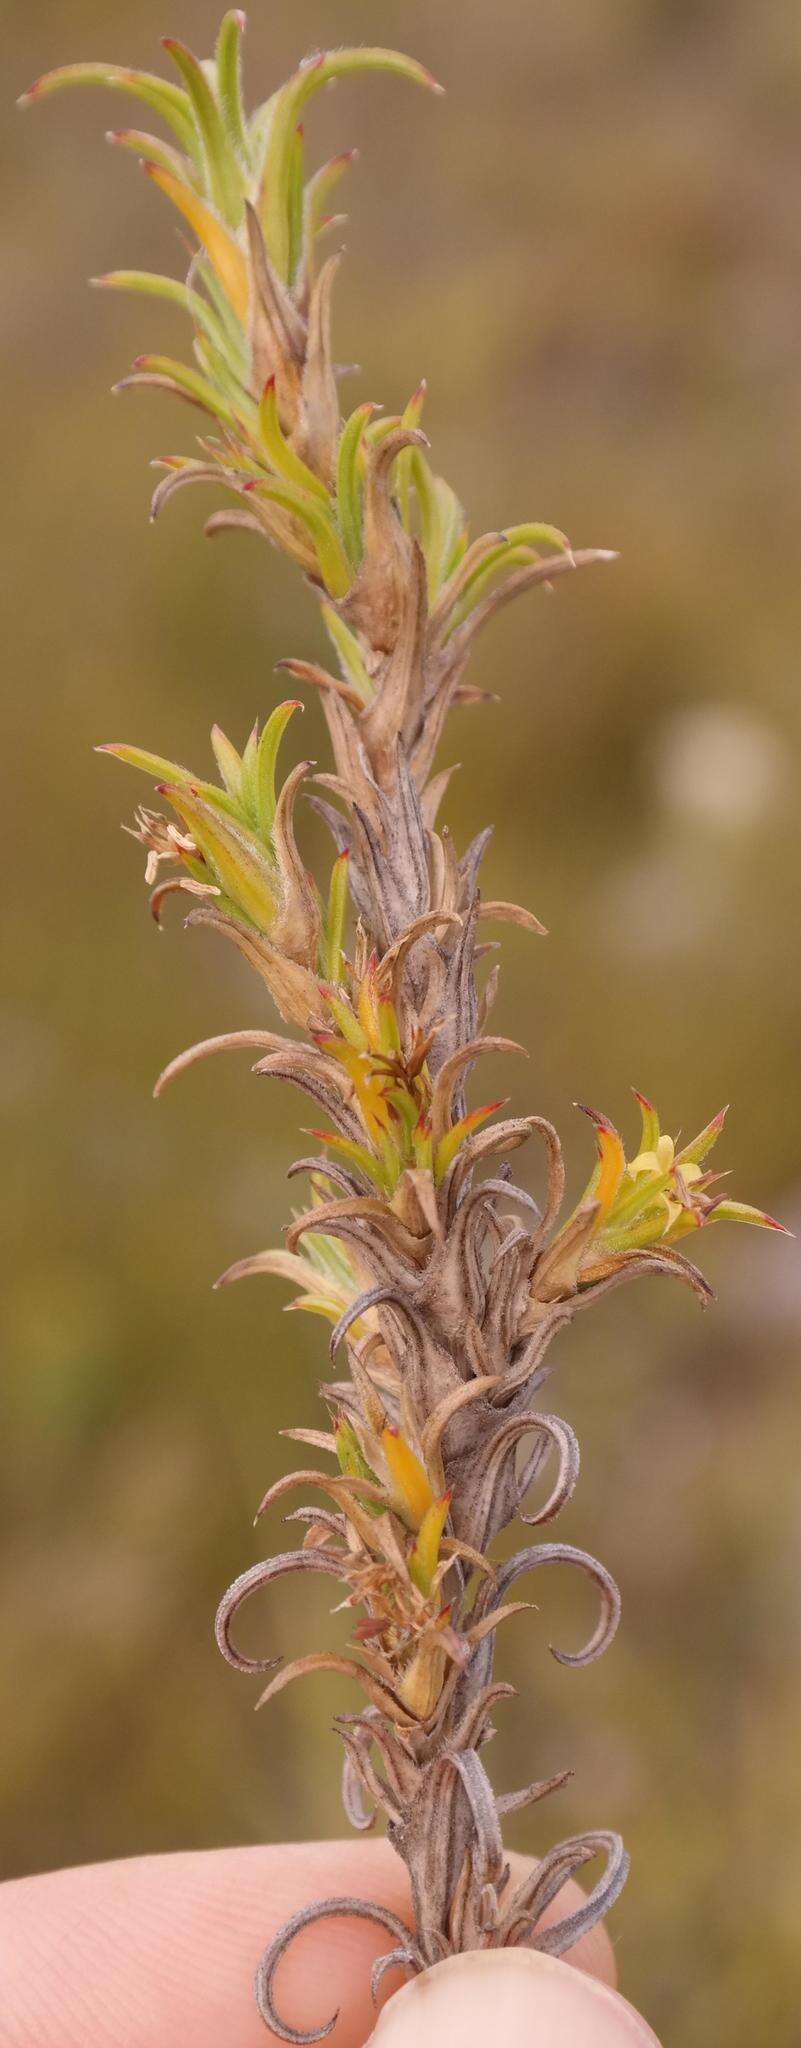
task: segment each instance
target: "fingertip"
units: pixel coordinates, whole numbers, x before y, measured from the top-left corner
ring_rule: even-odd
[[[443,2042],[457,2041],[460,2048],[485,2048],[488,2041],[502,2042],[504,2048],[596,2048],[659,2048],[657,2037],[637,2013],[606,1984],[548,1955],[518,1948],[462,1954],[438,1965],[408,1983],[385,2007],[370,2039],[369,2048],[442,2048]]]

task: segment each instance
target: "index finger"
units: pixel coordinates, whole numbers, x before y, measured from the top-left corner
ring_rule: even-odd
[[[288,1917],[317,1898],[350,1895],[376,1901],[408,1920],[409,1898],[404,1868],[386,1840],[361,1840],[244,1848],[137,1858],[13,1881],[0,1889],[0,2008],[3,2013],[3,2048],[154,2048],[263,2048],[270,2037],[256,2011],[251,1985],[262,1950]],[[338,2008],[340,2016],[329,2038],[333,2048],[361,2048],[376,2021],[369,1988],[372,1962],[391,1945],[386,1933],[363,1920],[320,1921],[297,1941],[281,1964],[275,1989],[282,2010],[299,2028],[319,2026]],[[603,1930],[596,1929],[574,1949],[570,1958],[608,1983],[615,1982],[611,1948]],[[577,1901],[577,1887],[567,1886],[546,1917],[559,1917]],[[383,2004],[401,1980],[392,1972],[378,1999]]]

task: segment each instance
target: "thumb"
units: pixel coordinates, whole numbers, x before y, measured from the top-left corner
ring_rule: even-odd
[[[602,1982],[545,1953],[516,1948],[463,1954],[451,1958],[412,1980],[391,1999],[371,2036],[369,2048],[438,2048],[452,2040],[455,2048],[485,2048],[489,2041],[501,2048],[573,2048],[660,2048],[656,2036],[629,2004]]]

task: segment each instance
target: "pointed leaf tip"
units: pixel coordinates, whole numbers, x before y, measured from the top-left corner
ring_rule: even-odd
[[[576,1109],[588,1116],[598,1130],[618,1138],[617,1127],[602,1113],[595,1110],[586,1104],[576,1101],[573,1105]]]

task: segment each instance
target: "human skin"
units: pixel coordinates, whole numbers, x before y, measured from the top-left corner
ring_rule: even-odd
[[[327,1893],[373,1898],[402,1916],[410,1914],[405,1870],[386,1842],[364,1840],[230,1849],[131,1859],[11,1881],[0,1887],[0,2048],[264,2048],[269,2036],[253,2004],[252,1979],[262,1949],[290,1914]],[[564,2048],[660,2048],[651,2030],[616,1992],[614,1955],[606,1932],[599,1925],[561,1961],[519,1950],[454,1958],[426,1976],[424,2002],[410,1985],[379,2020],[376,2048],[428,2048],[429,2042],[459,2041],[459,2048],[519,2048]],[[333,2048],[363,2048],[377,2022],[369,1994],[370,1965],[388,1944],[385,1932],[364,1922],[339,1919],[318,1924],[293,1946],[276,1977],[276,1999],[296,2027],[319,2025],[339,2007],[341,2015],[328,2038]],[[545,1918],[557,1918],[580,1902],[578,1887],[568,1884]],[[395,1975],[384,1982],[383,2005],[400,1982]],[[511,1857],[516,1880],[528,1868],[524,1859]]]

